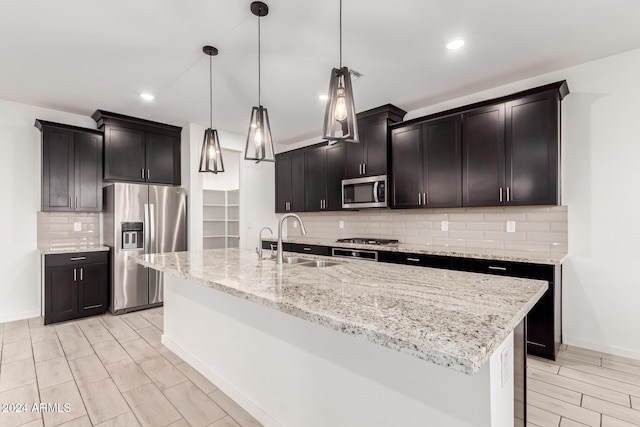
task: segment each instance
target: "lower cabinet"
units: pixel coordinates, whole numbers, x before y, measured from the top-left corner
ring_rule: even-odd
[[[105,313],[108,308],[109,283],[109,252],[89,252],[87,253],[74,253],[45,255],[45,269],[44,286],[45,290],[44,319],[45,324],[60,322]]]

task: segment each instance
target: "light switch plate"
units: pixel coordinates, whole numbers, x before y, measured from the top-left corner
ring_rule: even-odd
[[[344,228],[344,222],[345,221],[341,220],[339,222],[339,228],[342,229]]]
[[[81,222],[75,222],[73,223],[74,225],[74,231],[81,231],[82,227],[81,229]]]
[[[441,230],[444,231],[448,231],[449,228],[448,221],[444,220],[442,221],[441,222]]]
[[[506,232],[512,233],[516,231],[516,221],[507,221],[506,224]]]

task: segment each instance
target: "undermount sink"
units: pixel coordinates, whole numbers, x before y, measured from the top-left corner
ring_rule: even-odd
[[[309,260],[311,261],[301,264],[301,266],[310,267],[314,267],[319,268],[328,267],[338,265],[341,263],[323,260]]]
[[[285,257],[283,258],[283,262],[289,264],[294,264],[307,263],[313,261],[312,259],[303,258],[294,256],[289,256],[291,257]]]

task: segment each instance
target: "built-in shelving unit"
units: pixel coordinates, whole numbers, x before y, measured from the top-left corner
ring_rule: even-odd
[[[228,248],[239,247],[239,189],[226,191],[218,190],[203,190],[203,249]]]

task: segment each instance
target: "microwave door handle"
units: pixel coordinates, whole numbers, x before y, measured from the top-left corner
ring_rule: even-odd
[[[379,203],[378,194],[378,190],[379,182],[381,181],[376,181],[374,184],[373,189],[374,201],[375,203]]]

